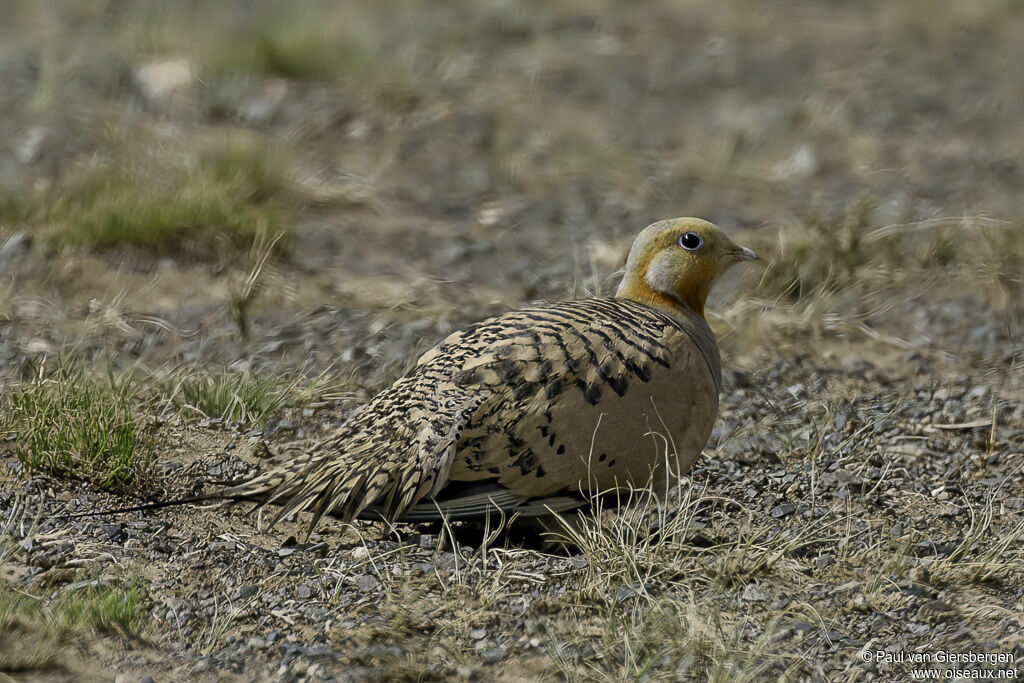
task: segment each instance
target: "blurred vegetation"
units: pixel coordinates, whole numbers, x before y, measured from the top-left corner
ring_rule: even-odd
[[[775,248],[764,251],[771,256],[764,259],[758,289],[761,294],[794,302],[807,302],[849,290],[862,291],[878,285],[878,278],[891,280],[901,273],[944,273],[983,293],[996,309],[1004,309],[1024,294],[1024,230],[1015,223],[966,218],[880,226],[875,216],[876,204],[866,198],[851,205],[844,220],[836,225],[820,220],[809,220],[794,228],[780,230]]]
[[[767,291],[798,300],[817,292],[840,289],[855,281],[858,271],[872,259],[866,248],[873,205],[869,200],[863,200],[851,208],[843,222],[839,226],[827,225],[817,220],[805,222],[798,231],[780,233],[778,249],[765,263],[760,283]]]
[[[135,637],[141,633],[146,623],[143,593],[134,585],[127,588],[104,586],[65,590],[52,600],[13,590],[0,583],[0,671],[11,672],[28,671],[62,664],[62,646],[75,638],[83,638],[97,632]]]
[[[374,69],[374,60],[365,41],[343,27],[323,23],[322,18],[301,12],[287,11],[280,16],[266,17],[255,26],[244,26],[229,32],[225,39],[203,41],[199,48],[200,60],[206,71],[212,75],[228,75],[240,72],[299,80],[332,79],[364,80]]]
[[[49,247],[80,246],[103,249],[124,245],[162,251],[191,248],[194,256],[202,257],[201,246],[209,247],[218,234],[237,246],[250,245],[257,236],[284,233],[287,224],[281,218],[287,214],[290,183],[285,176],[286,160],[280,149],[238,139],[203,146],[196,152],[173,163],[147,157],[132,165],[110,162],[71,168],[51,186],[40,190],[7,191],[0,196],[0,221],[13,225],[26,225],[39,229]]]

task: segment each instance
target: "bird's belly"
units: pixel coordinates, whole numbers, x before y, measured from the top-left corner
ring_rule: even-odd
[[[515,426],[512,438],[501,447],[494,441],[489,447],[483,443],[475,472],[461,472],[457,461],[451,479],[475,479],[496,475],[501,484],[528,497],[543,496],[562,491],[595,493],[619,487],[661,487],[673,477],[686,472],[697,458],[706,443],[717,415],[718,396],[711,374],[687,373],[685,380],[670,371],[651,378],[650,382],[633,384],[621,397],[606,386],[595,404],[586,400],[584,392],[574,387],[542,409],[528,408]]]

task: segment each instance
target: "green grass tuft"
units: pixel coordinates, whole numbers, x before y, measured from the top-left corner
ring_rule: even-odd
[[[0,227],[13,228],[22,225],[44,229],[45,243],[55,250],[62,247],[113,248],[126,245],[158,251],[189,250],[202,255],[218,236],[239,247],[251,245],[257,235],[284,235],[292,187],[286,176],[287,161],[281,150],[253,140],[231,139],[208,145],[173,163],[148,159],[135,165],[103,165],[73,168],[51,187],[40,191],[26,190],[0,194]],[[278,250],[287,250],[287,239],[276,241]]]
[[[169,388],[171,399],[180,411],[187,415],[218,418],[228,422],[242,422],[262,426],[274,411],[284,406],[289,399],[292,387],[272,377],[262,376],[247,369],[240,371],[227,371],[215,373],[196,372],[179,379]]]
[[[208,41],[204,57],[205,67],[215,74],[227,74],[241,72],[299,80],[322,80],[338,78],[362,78],[372,70],[373,60],[365,43],[349,31],[330,30],[321,22],[294,19],[269,21],[246,29],[236,31],[233,40]]]
[[[145,624],[144,595],[135,585],[126,588],[106,586],[90,587],[63,592],[51,601],[0,586],[0,641],[16,628],[24,630],[28,627],[53,639],[62,640],[72,635],[96,632],[135,636],[141,633]]]
[[[237,246],[248,244],[258,235],[277,229],[276,215],[215,197],[192,199],[178,196],[165,199],[138,202],[117,202],[99,207],[72,221],[62,238],[65,243],[100,248],[108,248],[126,245],[141,247],[157,248],[175,243],[187,236],[197,237],[204,233],[217,232],[225,235]]]
[[[42,376],[14,388],[3,404],[3,413],[0,417],[0,431],[14,434],[16,456],[29,472],[43,472],[90,481],[107,490],[122,490],[128,485],[147,480],[153,456],[154,439],[150,429],[134,413],[132,405],[135,394],[129,379],[108,374],[101,376],[87,372],[81,367],[64,365],[52,376]]]

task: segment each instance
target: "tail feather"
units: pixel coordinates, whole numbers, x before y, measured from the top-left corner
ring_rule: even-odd
[[[200,496],[90,513],[78,516],[157,509],[199,502],[226,501],[252,501],[259,507],[270,505],[280,506],[271,519],[271,525],[300,512],[310,512],[312,516],[308,526],[309,532],[328,514],[350,523],[369,510],[391,521],[399,520],[422,499],[436,495],[446,484],[458,440],[470,416],[491,395],[485,391],[468,397],[459,393],[447,394],[435,410],[428,412],[419,407],[422,401],[398,401],[404,408],[400,411],[384,400],[379,413],[374,414],[369,404],[329,438],[267,472],[242,483],[228,486]]]

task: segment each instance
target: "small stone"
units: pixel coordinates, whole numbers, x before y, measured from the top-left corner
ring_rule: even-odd
[[[982,385],[975,385],[968,393],[968,398],[972,398],[977,399],[984,398],[989,392],[989,387]]]
[[[863,593],[856,593],[847,603],[847,609],[851,611],[864,614],[870,612],[870,608]]]
[[[486,637],[487,633],[485,629],[472,629],[469,634],[470,638],[474,640],[478,640],[482,639]]]
[[[742,599],[754,602],[763,602],[769,600],[770,598],[769,594],[754,584],[747,584],[742,595]]]
[[[360,591],[364,592],[368,592],[375,589],[381,585],[379,580],[372,575],[364,574],[353,578],[353,582]]]
[[[23,137],[21,144],[17,146],[14,156],[19,163],[27,165],[32,163],[39,158],[41,149],[47,137],[47,130],[41,126],[32,126]]]
[[[480,653],[481,661],[486,665],[491,665],[496,664],[504,660],[507,656],[506,651],[499,647],[494,648],[489,648],[484,650]]]
[[[621,601],[635,597],[644,590],[644,585],[639,582],[633,582],[635,583],[626,584],[619,587],[616,593],[616,601]]]
[[[191,85],[193,81],[194,75],[192,64],[186,59],[167,60],[150,62],[141,66],[135,71],[134,78],[137,85],[148,100],[164,100],[168,99],[177,92]]]
[[[206,673],[211,667],[211,659],[208,655],[197,660],[192,666],[191,671],[195,674]]]
[[[815,566],[819,571],[824,569],[829,566],[832,562],[832,556],[828,553],[817,556],[813,561]]]
[[[257,585],[247,584],[239,588],[235,593],[235,599],[248,599],[255,595],[258,591]]]
[[[770,512],[770,516],[773,518],[781,518],[792,514],[796,509],[796,505],[789,503],[783,503],[774,507]]]
[[[21,255],[28,253],[31,241],[26,232],[17,232],[6,239],[0,246],[0,264]]]
[[[129,536],[121,524],[103,524],[102,527],[108,538],[112,543],[122,544]]]
[[[364,546],[358,546],[350,551],[350,557],[353,561],[357,562],[365,560],[369,557],[369,553],[368,549]]]
[[[479,667],[475,667],[467,665],[460,665],[456,667],[456,673],[459,680],[476,680],[480,670]]]
[[[239,107],[238,112],[241,118],[251,124],[264,124],[271,120],[279,110],[285,99],[288,89],[287,81],[280,79],[274,79],[265,83],[261,93],[256,97],[249,99]]]
[[[296,594],[299,599],[306,599],[310,598],[312,594],[312,590],[308,584],[302,584],[297,588]]]

